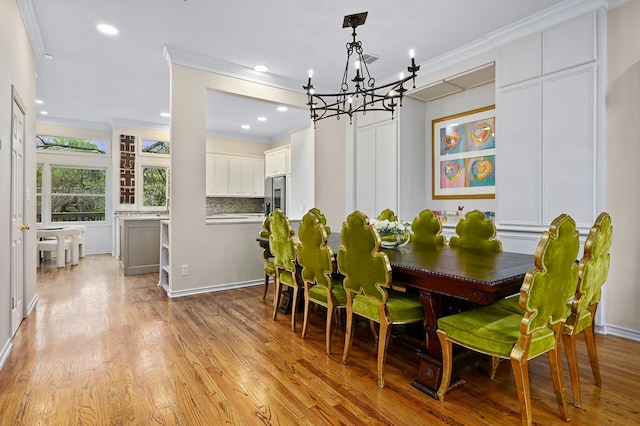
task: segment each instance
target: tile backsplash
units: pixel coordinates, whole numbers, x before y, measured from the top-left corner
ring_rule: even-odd
[[[218,197],[206,197],[206,212],[207,216],[218,214],[250,213],[261,213],[265,210],[263,206],[264,202],[264,198]]]

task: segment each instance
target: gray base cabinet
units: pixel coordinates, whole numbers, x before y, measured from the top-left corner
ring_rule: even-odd
[[[124,271],[124,275],[129,275],[149,273],[157,273],[160,265],[158,248],[160,245],[160,219],[125,219],[120,221],[120,258]]]

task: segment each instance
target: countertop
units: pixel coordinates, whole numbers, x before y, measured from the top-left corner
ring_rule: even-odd
[[[233,214],[225,214],[211,215],[206,217],[206,224],[218,224],[241,223],[262,223],[265,217],[263,213],[237,213]]]

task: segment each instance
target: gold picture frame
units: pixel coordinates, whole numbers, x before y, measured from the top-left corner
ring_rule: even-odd
[[[432,199],[490,199],[495,198],[495,169],[496,165],[495,152],[495,105],[488,106],[432,120]]]

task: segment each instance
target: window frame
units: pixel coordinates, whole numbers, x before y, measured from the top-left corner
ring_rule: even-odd
[[[101,141],[106,142],[107,150],[107,155],[100,154],[68,151],[58,151],[36,150],[36,166],[42,167],[42,187],[40,193],[36,193],[36,198],[41,195],[41,219],[39,223],[44,226],[67,225],[86,225],[111,226],[113,210],[113,186],[112,143],[111,139],[102,136],[82,135],[63,135],[53,136],[60,137]],[[91,169],[105,170],[105,178],[104,198],[105,202],[105,217],[103,221],[52,221],[51,202],[52,193],[51,182],[51,167]],[[52,132],[38,134],[38,136],[51,136]]]

